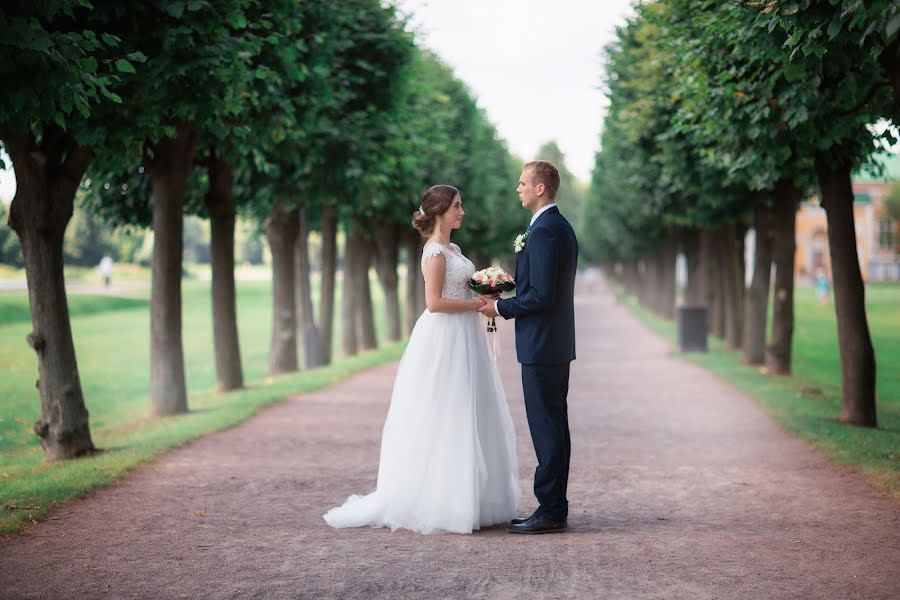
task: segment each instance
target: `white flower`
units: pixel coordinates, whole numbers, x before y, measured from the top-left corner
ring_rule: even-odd
[[[496,266],[486,268],[473,274],[471,277],[472,281],[482,284],[491,281],[495,282],[495,284],[501,282],[511,282],[514,280],[501,267]]]
[[[520,252],[524,249],[527,237],[527,231],[526,233],[520,234],[515,238],[514,245],[514,249],[516,253]]]

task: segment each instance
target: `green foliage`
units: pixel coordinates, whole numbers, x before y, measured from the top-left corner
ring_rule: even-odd
[[[235,169],[235,198],[241,211],[263,221],[275,200],[302,197],[308,205],[318,198],[354,195],[364,157],[376,156],[375,145],[381,135],[381,114],[393,103],[393,83],[405,62],[411,43],[393,9],[371,0],[357,0],[335,4],[323,0],[266,2],[218,0],[190,10],[172,10],[169,2],[150,3],[138,10],[97,9],[97,19],[109,18],[109,27],[120,31],[127,44],[148,56],[139,81],[124,92],[125,110],[102,116],[103,122],[117,121],[117,128],[128,128],[129,135],[95,162],[95,174],[84,183],[92,203],[109,221],[150,224],[150,190],[142,164],[162,135],[172,135],[174,123],[188,122],[200,137],[197,161],[201,166],[216,156],[229,162]],[[195,171],[188,185],[187,211],[205,215],[202,199],[209,181],[205,171]],[[164,24],[147,30],[142,24],[159,16]]]
[[[638,255],[648,250],[668,229],[666,208],[682,194],[670,193],[677,182],[683,187],[687,177],[684,168],[672,169],[666,159],[682,160],[684,154],[691,155],[691,149],[672,152],[660,136],[670,130],[674,103],[665,82],[666,58],[660,47],[661,29],[647,14],[660,10],[661,4],[638,7],[637,15],[618,30],[617,40],[606,49],[608,78],[607,91],[610,103],[601,137],[601,151],[597,154],[590,192],[586,203],[584,221],[590,224],[590,235],[584,238],[582,245],[587,260],[597,260]],[[666,173],[676,173],[680,177],[676,182]]]
[[[832,47],[828,53],[821,44],[823,30],[813,25],[803,37],[809,44],[798,53],[800,29],[775,27],[784,19],[811,24],[827,13],[837,18],[838,9],[833,2],[795,2],[788,18],[774,1],[762,9],[737,3],[674,1],[673,20],[682,31],[673,41],[675,47],[687,49],[688,65],[698,65],[700,76],[689,66],[677,80],[686,84],[676,88],[691,98],[694,115],[686,115],[686,122],[715,140],[710,158],[723,164],[731,175],[749,183],[752,189],[770,189],[778,178],[789,177],[807,182],[811,181],[811,161],[818,156],[833,164],[864,165],[875,148],[873,138],[891,139],[890,129],[880,136],[868,134],[865,126],[892,114],[892,95],[888,87],[886,75],[869,47],[860,47],[859,41]]]
[[[865,167],[879,145],[893,138],[890,128],[879,134],[866,127],[882,118],[891,118],[896,110],[878,44],[871,35],[886,28],[897,9],[879,1],[864,9],[861,2],[827,2],[718,2],[714,0],[663,0],[637,6],[635,16],[618,31],[617,40],[607,49],[609,108],[586,210],[595,239],[585,241],[586,254],[595,259],[633,256],[649,249],[659,237],[682,227],[713,227],[724,222],[742,219],[761,192],[770,192],[779,179],[791,179],[801,191],[813,185],[815,160],[834,166]],[[843,39],[837,33],[845,30],[855,33]],[[828,19],[843,25],[820,25]],[[861,33],[871,36],[861,45]]]
[[[6,86],[0,97],[0,130],[32,131],[38,138],[50,123],[70,131],[77,130],[79,125],[103,99],[115,102],[122,102],[115,90],[124,79],[120,73],[127,73],[132,61],[140,62],[144,57],[137,53],[126,56],[118,46],[122,40],[105,29],[79,19],[91,6],[90,0],[47,0],[40,2],[18,1],[5,3],[0,13],[0,75]]]
[[[364,179],[365,200],[357,211],[357,215],[388,222],[407,229],[423,192],[431,185],[442,183],[457,186],[463,198],[466,215],[463,227],[455,236],[456,241],[469,252],[478,252],[503,258],[512,255],[512,240],[527,224],[527,216],[521,209],[514,191],[521,164],[513,160],[508,149],[464,83],[457,79],[449,68],[430,52],[417,50],[403,78],[396,107],[387,117],[386,126],[389,134],[376,162],[372,164]]]
[[[829,60],[829,55],[840,54],[864,55],[877,59],[896,41],[900,32],[900,6],[893,0],[812,0],[795,1],[774,0],[769,2],[759,11],[759,24],[770,32],[780,28],[788,35],[783,45],[790,50],[790,60]]]
[[[103,32],[95,52],[99,70],[108,69],[107,90],[92,93],[115,102],[86,104],[77,124],[78,141],[94,146],[95,157],[82,186],[85,206],[106,223],[149,226],[151,215],[150,185],[145,170],[161,139],[173,135],[175,124],[187,122],[198,135],[197,166],[203,166],[214,157],[225,159],[235,170],[235,198],[242,213],[261,222],[276,200],[300,199],[307,206],[313,228],[323,202],[337,204],[346,223],[378,219],[405,226],[425,186],[447,180],[461,187],[475,209],[467,221],[467,240],[483,252],[507,252],[508,240],[521,228],[512,189],[518,167],[466,87],[431,54],[414,49],[412,36],[394,8],[376,0],[306,1],[213,0],[189,3],[160,0],[133,5],[100,0],[65,4],[73,22],[86,31]],[[196,169],[187,187],[186,213],[206,215],[202,198],[209,184],[205,169]]]
[[[115,34],[129,55],[140,55],[146,60],[120,90],[121,106],[104,106],[92,113],[89,121],[95,136],[96,157],[82,186],[88,204],[108,222],[149,226],[151,216],[149,186],[145,173],[149,161],[157,156],[161,139],[174,136],[176,125],[187,124],[206,143],[222,144],[231,139],[246,139],[248,130],[241,122],[254,78],[251,58],[259,52],[272,21],[261,18],[258,26],[250,27],[247,15],[260,9],[261,4],[253,0],[212,0],[188,3],[163,0],[128,5],[106,0],[95,0],[92,9],[81,16],[84,21]],[[187,188],[199,192],[190,196],[189,211],[197,213],[203,189],[197,173]]]
[[[257,80],[256,135],[248,147],[236,191],[249,212],[261,220],[267,216],[274,201],[300,198],[312,214],[311,223],[324,202],[337,203],[347,216],[367,201],[362,184],[363,175],[376,169],[388,131],[388,115],[399,101],[397,92],[412,51],[412,37],[405,32],[394,8],[372,0],[355,0],[338,3],[314,0],[302,3],[287,3],[289,14],[277,17],[287,25],[279,34],[281,42],[265,46],[257,61],[268,77]]]

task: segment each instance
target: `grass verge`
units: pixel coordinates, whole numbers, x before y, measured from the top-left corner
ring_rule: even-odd
[[[395,343],[378,350],[343,359],[328,367],[254,382],[246,389],[228,393],[209,392],[190,395],[191,413],[162,419],[144,418],[100,428],[93,433],[94,442],[103,452],[95,456],[71,461],[51,463],[44,461],[42,453],[31,448],[3,454],[4,463],[0,468],[0,497],[3,507],[0,517],[0,533],[7,534],[17,532],[23,524],[37,520],[55,505],[82,496],[91,490],[111,483],[139,465],[151,460],[159,454],[207,434],[240,424],[263,407],[280,401],[293,394],[315,391],[333,384],[361,370],[399,360],[405,343]]]
[[[720,340],[710,337],[710,352],[678,355],[707,369],[752,397],[779,423],[792,433],[811,442],[833,461],[861,471],[875,484],[900,500],[900,371],[896,366],[900,360],[900,286],[885,285],[867,287],[867,310],[878,366],[876,389],[879,428],[873,429],[841,424],[840,367],[833,305],[818,305],[799,288],[795,308],[796,321],[793,354],[794,375],[788,377],[769,376],[762,369],[742,363],[742,353],[730,349]],[[676,336],[676,326],[645,309],[632,297],[619,293],[618,298],[650,329],[674,343]]]
[[[40,399],[36,391],[37,359],[24,340],[31,329],[26,292],[6,292],[0,299],[0,332],[0,533],[10,533],[43,515],[54,505],[82,495],[95,487],[106,485],[162,452],[212,432],[239,424],[264,406],[277,402],[292,394],[320,389],[362,369],[399,359],[404,345],[386,342],[384,299],[379,285],[372,288],[380,350],[348,358],[336,353],[333,366],[270,379],[266,376],[272,328],[271,281],[238,281],[237,299],[240,346],[247,389],[225,394],[213,392],[216,382],[209,281],[186,279],[183,283],[183,343],[190,412],[181,416],[163,419],[148,419],[149,363],[149,305],[146,298],[125,298],[106,295],[69,294],[69,304],[80,377],[95,445],[106,452],[87,459],[48,464],[32,426],[40,414]],[[342,320],[335,320],[334,340],[341,340]]]

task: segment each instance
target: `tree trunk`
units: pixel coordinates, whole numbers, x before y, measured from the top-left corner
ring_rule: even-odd
[[[634,267],[634,287],[633,294],[635,298],[639,303],[642,302],[643,288],[644,279],[642,259],[638,256],[633,259]]]
[[[413,231],[408,234],[405,240],[407,259],[406,310],[407,334],[411,333],[418,318],[424,310],[424,302],[420,303],[420,299],[424,297],[424,280],[421,271],[420,261],[423,244],[421,237],[418,233]]]
[[[359,348],[359,343],[356,311],[359,303],[355,296],[359,290],[356,284],[356,273],[360,271],[361,254],[363,250],[359,246],[360,239],[355,235],[348,232],[345,237],[345,245],[343,265],[342,296],[341,300],[342,312],[342,351],[345,356],[357,355]]]
[[[641,280],[640,291],[638,296],[642,306],[648,310],[655,312],[653,304],[653,299],[656,293],[655,287],[656,279],[655,267],[656,263],[653,259],[653,255],[649,254],[645,254],[641,259],[641,267],[638,271],[641,275]]]
[[[661,306],[662,304],[662,291],[661,287],[662,279],[662,248],[661,244],[647,257],[647,261],[649,268],[649,277],[648,282],[649,286],[648,305],[656,315],[662,316]]]
[[[296,281],[295,299],[297,311],[297,322],[305,368],[310,369],[323,365],[322,342],[319,331],[314,319],[312,296],[308,241],[309,232],[306,207],[298,201],[298,231],[294,246],[294,261]]]
[[[356,302],[355,312],[357,317],[358,339],[363,350],[372,350],[377,348],[377,338],[374,320],[374,310],[372,301],[370,279],[369,274],[374,251],[373,243],[361,237],[360,242],[360,251],[358,269],[354,274],[355,288],[354,298]]]
[[[234,234],[236,214],[233,192],[232,168],[226,161],[214,157],[209,164],[209,189],[204,198],[211,222],[212,311],[215,360],[219,391],[239,389],[243,387],[243,377],[236,314],[236,290],[234,274]]]
[[[827,215],[829,244],[842,374],[842,421],[856,425],[870,427],[877,427],[875,395],[876,364],[865,311],[865,290],[859,266],[855,231],[850,166],[832,168],[822,156],[816,159],[816,168],[823,204]]]
[[[701,306],[705,305],[700,293],[702,284],[700,280],[700,232],[696,229],[690,229],[684,231],[681,237],[682,250],[685,258],[686,277],[683,301],[685,306]]]
[[[740,349],[742,345],[741,335],[743,330],[743,307],[744,273],[741,263],[743,262],[743,245],[738,233],[738,228],[736,224],[730,223],[723,227],[721,240],[722,244],[722,272],[724,284],[723,291],[725,295],[725,340],[728,346],[734,349]]]
[[[773,319],[770,340],[766,348],[766,368],[769,373],[779,375],[787,375],[791,374],[792,352],[792,342],[794,326],[794,286],[796,239],[796,214],[799,192],[791,179],[784,179],[776,182],[773,200],[773,263],[775,267],[774,291],[772,296],[773,308]]]
[[[709,260],[710,287],[708,291],[709,303],[709,317],[710,333],[717,338],[724,340],[725,336],[725,304],[724,281],[722,259],[721,228],[710,232],[708,239],[704,240],[710,246],[704,250]]]
[[[675,288],[676,284],[675,277],[675,267],[677,252],[677,243],[675,237],[668,237],[662,243],[660,257],[661,261],[660,268],[660,280],[659,287],[660,291],[659,302],[659,307],[661,316],[666,319],[671,320],[675,319]]]
[[[374,246],[375,252],[375,269],[385,296],[387,325],[387,340],[398,341],[402,338],[398,280],[399,238],[396,226],[389,224],[381,224],[376,229]]]
[[[627,292],[632,295],[637,295],[639,286],[639,281],[638,264],[637,259],[632,258],[624,261],[623,264],[623,279],[625,286]]]
[[[151,376],[150,390],[152,414],[159,416],[172,415],[188,411],[183,352],[181,289],[183,250],[183,208],[187,180],[192,170],[197,136],[189,125],[179,124],[176,128],[176,138],[164,138],[155,146],[153,159],[147,161],[146,171],[151,181],[153,206],[153,226],[154,235],[151,300]]]
[[[696,277],[692,279],[692,285],[696,287],[697,306],[707,307],[708,321],[711,333],[712,316],[714,305],[715,272],[714,267],[716,259],[715,242],[715,232],[703,228],[699,233],[697,251]]]
[[[746,277],[747,273],[745,257],[746,255],[746,237],[750,229],[751,224],[740,222],[736,224],[735,237],[736,262],[738,269],[738,287],[740,298],[741,322],[743,324],[743,309],[746,297],[747,278]]]
[[[653,254],[645,254],[642,260],[643,264],[643,272],[642,277],[643,281],[641,299],[643,305],[649,310],[655,312],[654,299],[655,299],[656,265]]]
[[[321,337],[321,352],[322,364],[326,365],[331,363],[332,357],[334,322],[335,290],[337,263],[337,215],[335,207],[326,203],[323,207],[321,226],[322,247],[321,270],[321,285],[318,330]]]
[[[745,303],[743,345],[744,361],[749,364],[763,364],[765,360],[765,343],[773,245],[772,206],[766,203],[764,198],[759,198],[754,208],[754,227],[755,235],[753,276]]]
[[[44,130],[42,147],[38,147],[32,135],[4,131],[0,136],[12,159],[18,189],[10,207],[9,227],[15,231],[20,241],[25,266],[32,326],[27,342],[36,351],[39,377],[37,384],[41,402],[41,416],[34,427],[49,460],[73,458],[94,452],[86,408],[79,376],[67,304],[63,264],[63,240],[66,227],[72,215],[75,193],[92,155],[91,149],[78,146],[60,130],[50,126]]]
[[[269,375],[298,371],[298,366],[295,291],[294,248],[299,228],[298,209],[286,211],[280,202],[276,201],[269,217],[264,224],[272,256],[273,306],[273,325],[268,368]]]

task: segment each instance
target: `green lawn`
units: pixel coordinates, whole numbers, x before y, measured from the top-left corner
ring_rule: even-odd
[[[874,284],[868,286],[866,292],[868,320],[875,350],[877,369],[876,397],[879,428],[873,429],[861,428],[838,423],[841,412],[840,389],[840,361],[837,343],[837,332],[833,304],[817,304],[812,289],[804,287],[797,288],[793,356],[794,375],[790,377],[773,377],[742,363],[741,353],[726,348],[722,342],[711,337],[709,354],[690,353],[682,356],[703,366],[751,395],[780,423],[796,435],[811,441],[834,461],[860,469],[877,484],[900,498],[900,284]],[[640,306],[632,298],[620,297],[641,320],[651,328],[674,342],[676,331],[675,324],[657,317]]]
[[[121,310],[145,308],[149,305],[147,299],[112,296],[88,295],[69,295],[68,302],[70,317],[75,317]],[[16,323],[30,323],[31,317],[27,297],[24,293],[0,294],[0,327]]]
[[[0,533],[16,531],[22,523],[45,513],[53,503],[61,502],[108,483],[155,454],[210,432],[239,423],[262,407],[294,393],[322,388],[360,369],[399,359],[404,344],[383,345],[379,350],[348,359],[339,357],[331,367],[274,378],[265,376],[271,331],[271,286],[269,282],[238,282],[238,315],[240,340],[247,390],[225,394],[215,393],[215,367],[213,357],[209,282],[185,281],[183,295],[183,334],[190,413],[173,418],[155,419],[147,418],[149,381],[149,313],[147,299],[70,295],[72,323],[79,368],[95,445],[106,451],[95,457],[62,463],[47,463],[32,428],[41,411],[35,385],[37,371],[35,355],[24,341],[30,330],[25,293],[0,295],[0,519]],[[383,335],[383,299],[378,285],[372,285],[379,337]],[[340,319],[336,319],[335,344],[340,347]]]

